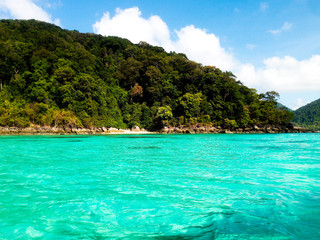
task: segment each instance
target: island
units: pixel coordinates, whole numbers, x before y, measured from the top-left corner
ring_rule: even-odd
[[[280,95],[273,91],[261,93],[244,85],[233,73],[221,70],[214,66],[205,66],[190,60],[183,53],[167,52],[161,47],[153,46],[145,42],[134,44],[128,40],[117,37],[106,37],[89,33],[65,30],[55,25],[35,20],[0,20],[0,134],[96,134],[140,132],[177,133],[251,133],[305,132],[309,130],[294,126],[291,122],[294,117],[294,113],[276,103]]]

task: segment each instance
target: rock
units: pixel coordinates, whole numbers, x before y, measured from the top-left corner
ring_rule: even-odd
[[[165,133],[169,133],[169,129],[166,125],[165,127],[163,127],[161,132]]]
[[[293,123],[288,123],[290,124],[287,124],[286,128],[290,130],[294,130],[294,126]]]
[[[184,131],[186,132],[184,133],[191,134],[195,134],[195,131],[192,129],[188,129]]]
[[[266,129],[266,133],[274,133],[274,131],[272,131],[271,127],[269,127]]]
[[[74,129],[74,132],[79,135],[87,135],[91,133],[92,132],[88,129],[80,128],[76,128],[78,129]]]
[[[140,127],[136,125],[132,127],[131,131],[140,131]]]
[[[302,127],[296,127],[296,125],[293,129],[293,130],[298,131],[307,131],[307,129]]]
[[[213,127],[211,127],[206,131],[209,133],[218,133],[219,132],[217,128]]]
[[[228,134],[232,134],[235,133],[229,130],[225,130],[225,133]]]
[[[117,133],[120,131],[118,129],[111,127],[108,129],[109,134],[110,133]]]
[[[206,128],[204,127],[199,127],[197,130],[197,132],[201,133],[205,133],[206,132]]]

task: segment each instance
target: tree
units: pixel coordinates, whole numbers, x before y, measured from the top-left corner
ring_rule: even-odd
[[[143,88],[137,83],[135,83],[134,87],[131,89],[130,94],[132,101],[137,101],[143,97]]]
[[[173,116],[171,107],[169,106],[160,106],[162,107],[158,107],[156,117],[159,118],[162,124],[162,126],[165,126],[169,124],[169,120],[172,119]]]
[[[200,114],[201,108],[200,109],[200,104],[203,98],[202,92],[201,94],[200,92],[195,94],[187,93],[185,94],[181,97],[179,99],[180,106],[182,106],[183,112],[187,119],[191,119],[189,118],[194,117],[198,118]]]
[[[278,92],[273,91],[269,91],[264,94],[261,94],[261,96],[262,100],[267,101],[274,103],[276,103],[278,100],[280,96]]]

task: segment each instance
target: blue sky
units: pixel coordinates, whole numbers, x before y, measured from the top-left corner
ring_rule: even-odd
[[[280,102],[294,109],[320,97],[320,0],[272,0],[268,1],[236,0],[223,1],[219,0],[200,0],[196,1],[184,0],[168,1],[126,0],[122,1],[106,0],[0,0],[0,18],[28,19],[33,18],[57,24],[66,29],[125,37],[134,42],[146,41],[154,45],[160,45],[169,51],[184,52],[190,59],[206,65],[213,65],[225,70],[230,70],[247,86],[255,88],[260,92],[275,90],[279,92],[281,97]]]

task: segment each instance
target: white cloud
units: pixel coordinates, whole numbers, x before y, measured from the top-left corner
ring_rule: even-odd
[[[224,70],[228,70],[234,68],[237,63],[232,54],[227,53],[221,45],[218,37],[211,33],[207,33],[207,31],[202,29],[196,28],[192,25],[184,28],[176,32],[178,40],[172,43],[176,52],[181,52],[186,53],[189,58],[195,61],[200,62],[205,65],[213,65],[218,67]]]
[[[253,86],[264,91],[269,90],[273,90],[281,92],[320,91],[320,55],[315,55],[308,59],[300,61],[292,57],[288,56],[282,58],[276,57],[269,58],[264,60],[264,67],[256,69],[252,64],[243,64],[239,65],[235,72],[239,79],[250,86]]]
[[[124,10],[120,9],[116,9],[116,15],[112,18],[110,17],[110,13],[106,12],[100,21],[96,22],[93,27],[94,28],[94,32],[100,34],[108,36],[117,36],[121,37],[126,38],[135,43],[142,41],[146,41],[150,44],[162,46],[168,44],[168,39],[170,39],[170,32],[165,22],[158,16],[152,16],[148,19],[144,19],[141,15],[140,10],[136,7],[127,9]]]
[[[266,2],[261,2],[260,5],[260,10],[264,12],[265,11],[269,8],[269,4]]]
[[[285,31],[288,31],[292,28],[293,24],[287,22],[286,21],[280,29],[272,30],[267,31],[274,35],[277,35]]]
[[[60,24],[60,20],[58,19],[52,19],[51,15],[49,14],[43,9],[36,4],[35,5],[34,0],[0,0],[0,14],[5,16],[6,18],[23,19],[35,19],[51,23]]]

